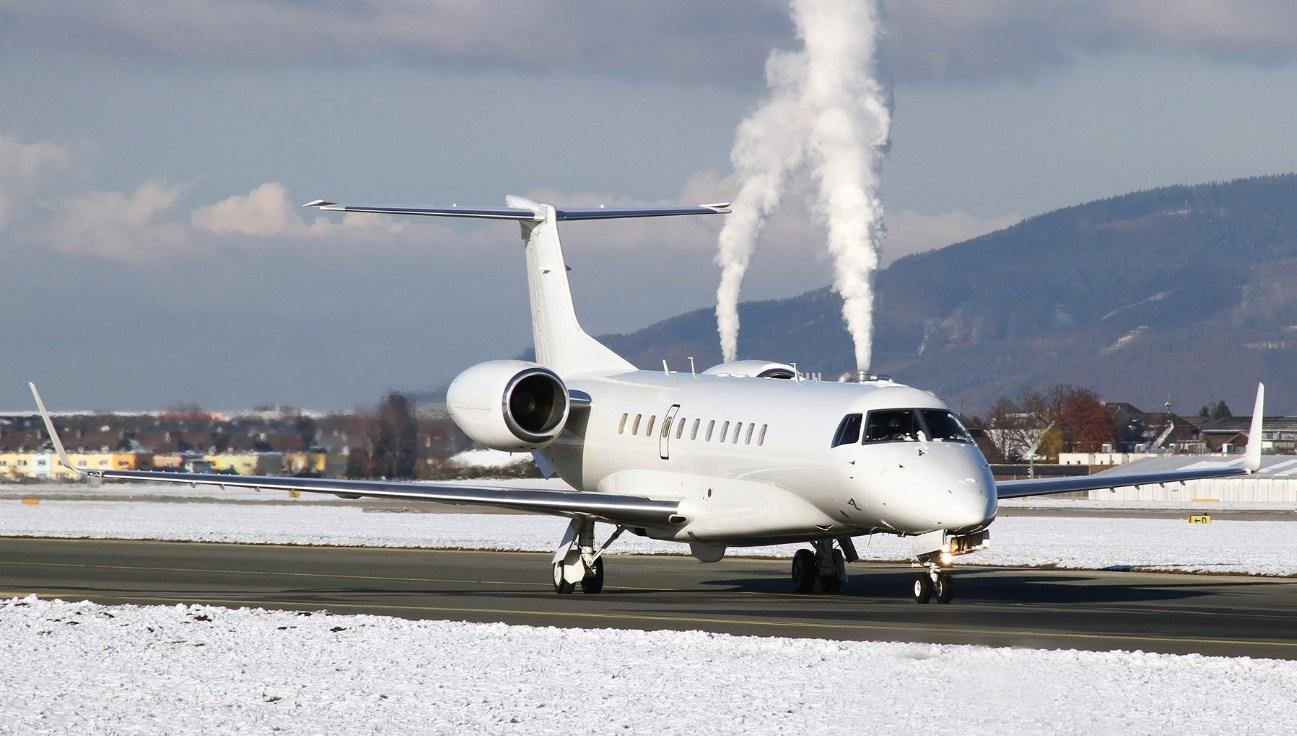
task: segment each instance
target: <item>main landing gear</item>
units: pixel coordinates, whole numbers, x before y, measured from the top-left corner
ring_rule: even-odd
[[[803,549],[796,551],[792,561],[792,575],[793,591],[800,593],[812,593],[817,587],[821,592],[830,594],[839,592],[848,579],[845,563],[859,559],[849,536],[836,540],[839,548],[834,548],[834,539],[821,539],[813,542],[813,550]]]
[[[594,521],[589,519],[574,518],[567,528],[552,561],[554,590],[560,594],[572,594],[579,585],[583,593],[596,594],[602,591],[604,584],[604,568],[603,553],[626,529],[620,525],[597,550],[594,545]]]

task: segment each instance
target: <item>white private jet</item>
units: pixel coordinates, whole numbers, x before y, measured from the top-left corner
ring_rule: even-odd
[[[586,333],[577,320],[557,229],[561,221],[728,213],[725,203],[666,209],[562,209],[511,197],[504,209],[422,209],[343,205],[319,200],[306,205],[329,211],[511,220],[522,226],[536,361],[500,360],[473,365],[449,386],[447,405],[454,422],[474,441],[497,450],[531,451],[546,477],[555,473],[576,490],[558,491],[444,484],[77,468],[69,459],[34,384],[31,389],[61,463],[82,475],[114,480],[184,483],[477,505],[566,516],[571,519],[552,559],[552,580],[557,593],[598,593],[604,585],[604,551],[623,532],[686,543],[700,562],[719,562],[730,547],[806,542],[792,559],[792,586],[798,592],[837,592],[846,578],[846,563],[857,559],[852,537],[882,533],[909,537],[916,567],[912,596],[918,602],[949,602],[954,594],[949,572],[955,558],[986,546],[999,499],[1129,485],[1157,484],[1252,473],[1259,468],[1263,386],[1259,386],[1245,458],[1205,463],[1181,471],[996,482],[983,455],[948,407],[932,393],[883,379],[838,383],[806,379],[790,365],[759,361],[725,363],[699,373],[640,370]],[[595,522],[614,526],[602,545],[596,542]]]

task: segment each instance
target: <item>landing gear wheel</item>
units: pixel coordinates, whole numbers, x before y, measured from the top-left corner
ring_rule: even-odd
[[[928,574],[925,573],[915,576],[913,583],[912,594],[916,603],[925,604],[929,602],[933,592],[933,583]]]
[[[603,558],[599,557],[595,561],[591,569],[588,570],[585,576],[580,583],[582,592],[586,594],[596,594],[601,592],[604,584],[604,569]]]
[[[933,589],[937,602],[943,604],[950,603],[953,598],[954,590],[951,576],[947,573],[938,573],[935,583],[933,585]]]
[[[574,592],[576,584],[564,581],[563,569],[564,565],[560,562],[553,565],[553,581],[555,592],[559,594],[570,594]]]
[[[795,554],[792,561],[792,579],[794,592],[801,593],[809,593],[813,591],[818,570],[815,554],[809,549],[800,549]]]

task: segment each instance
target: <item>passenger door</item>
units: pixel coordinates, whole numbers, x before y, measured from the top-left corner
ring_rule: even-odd
[[[669,446],[671,434],[680,405],[672,405],[663,419],[659,436],[659,446],[660,458],[665,460],[669,458]]]

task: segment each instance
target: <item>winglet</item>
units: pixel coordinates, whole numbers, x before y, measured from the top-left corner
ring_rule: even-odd
[[[61,463],[70,470],[84,475],[88,472],[75,466],[69,458],[39,393],[34,383],[29,382],[29,386],[35,400],[38,410],[45,425],[48,434]]]
[[[1264,406],[1264,384],[1259,382],[1248,437],[1248,442],[1246,450],[1246,467],[1250,473],[1254,473],[1260,469],[1261,461]]]

